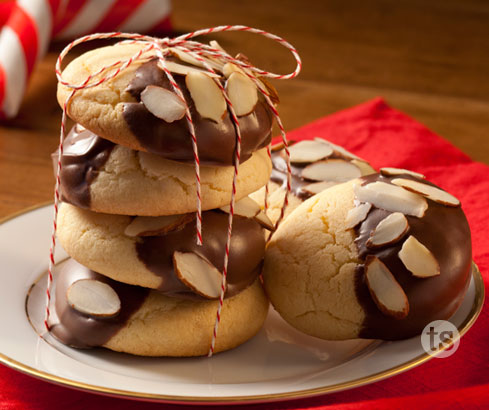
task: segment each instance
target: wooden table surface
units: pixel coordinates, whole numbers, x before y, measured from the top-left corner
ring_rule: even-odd
[[[301,1],[293,0],[270,1],[254,0],[241,2],[209,0],[174,0],[173,26],[178,33],[223,24],[244,24],[264,29],[282,36],[296,46],[303,58],[304,68],[298,79],[274,82],[281,96],[280,112],[287,129],[293,129],[332,112],[363,102],[376,96],[382,96],[393,106],[407,113],[456,145],[476,160],[489,163],[489,17],[489,3],[484,0],[373,0],[365,2],[350,0]],[[53,180],[50,155],[57,147],[61,112],[55,100],[56,81],[54,73],[55,60],[64,43],[52,46],[47,56],[38,64],[32,77],[20,112],[16,118],[0,125],[0,217],[52,198]],[[271,42],[251,34],[233,33],[215,37],[230,52],[243,51],[258,66],[276,72],[289,72],[293,67],[293,61],[282,49]]]

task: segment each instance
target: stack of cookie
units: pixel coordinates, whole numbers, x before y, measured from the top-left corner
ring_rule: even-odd
[[[56,293],[52,319],[52,333],[64,343],[77,347],[105,346],[110,349],[139,355],[162,356],[193,356],[206,354],[210,346],[220,293],[231,198],[236,131],[223,95],[216,82],[224,86],[238,116],[242,139],[241,154],[225,298],[215,352],[230,349],[249,339],[261,328],[267,314],[268,303],[259,280],[265,249],[263,226],[270,227],[271,223],[260,209],[259,205],[246,196],[267,184],[271,171],[271,162],[266,152],[270,139],[273,117],[269,107],[254,83],[236,65],[209,59],[217,74],[213,75],[203,70],[200,62],[173,49],[166,61],[166,68],[171,71],[184,96],[184,100],[178,97],[154,54],[148,52],[112,79],[94,87],[77,91],[68,102],[67,113],[77,123],[66,137],[61,158],[61,185],[62,201],[58,217],[58,239],[71,258],[59,268],[55,279]],[[143,47],[138,44],[119,44],[87,52],[71,62],[63,72],[63,79],[72,84],[82,83],[90,74],[134,55]],[[197,209],[196,178],[192,140],[185,114],[187,106],[193,120],[200,162],[200,177],[202,216],[202,246],[197,244],[196,213]],[[63,106],[72,90],[61,84],[58,89],[58,101]]]

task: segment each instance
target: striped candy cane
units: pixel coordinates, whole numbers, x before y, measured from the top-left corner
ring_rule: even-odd
[[[70,39],[87,33],[110,32],[116,31],[127,32],[169,32],[170,28],[169,16],[171,9],[170,0],[104,0],[66,1],[62,1],[60,17],[55,23],[53,29],[53,38],[58,39]]]
[[[52,37],[59,39],[73,38],[85,33],[106,31],[110,32],[118,30],[123,31],[168,33],[171,28],[169,16],[171,11],[170,0],[19,0],[8,7],[3,5],[0,12],[10,15],[3,23],[0,15],[0,27],[5,23],[0,33],[0,119],[14,117],[18,112],[27,83],[35,64],[45,53]]]
[[[0,118],[9,118],[14,116],[18,110],[26,87],[27,81],[34,67],[35,62],[44,55],[49,44],[52,26],[53,5],[48,0],[20,0],[15,3],[5,24],[0,33]]]

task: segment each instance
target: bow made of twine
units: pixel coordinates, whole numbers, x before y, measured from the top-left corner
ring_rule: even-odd
[[[255,28],[239,25],[226,25],[194,31],[174,38],[157,38],[145,35],[119,32],[90,34],[75,40],[63,49],[56,62],[56,73],[59,83],[72,90],[63,104],[54,197],[54,208],[53,223],[49,255],[48,276],[46,296],[45,328],[50,331],[49,319],[50,315],[51,288],[53,279],[54,255],[56,243],[57,217],[60,198],[60,183],[61,160],[63,153],[63,143],[66,133],[67,108],[76,91],[95,87],[110,80],[138,60],[147,59],[147,53],[151,52],[159,59],[159,63],[166,75],[175,93],[185,102],[182,92],[171,72],[167,69],[165,60],[171,53],[171,49],[175,49],[199,61],[204,69],[210,73],[216,74],[208,60],[216,60],[224,64],[231,63],[239,67],[254,83],[266,101],[275,118],[279,128],[286,156],[287,170],[287,187],[279,219],[276,223],[276,228],[283,218],[288,201],[291,181],[291,174],[288,144],[284,128],[278,112],[273,103],[269,92],[257,76],[281,80],[292,79],[298,75],[302,66],[301,59],[295,48],[281,37]],[[190,40],[198,36],[227,31],[243,31],[257,34],[273,40],[288,49],[296,60],[295,70],[288,74],[277,74],[266,71],[231,56],[222,49]],[[122,59],[104,67],[91,74],[80,84],[71,84],[63,79],[61,68],[63,60],[73,47],[89,41],[115,38],[125,39],[117,44],[138,43],[144,47],[128,59]],[[220,81],[214,80],[220,89],[226,101],[230,115],[236,130],[236,143],[233,163],[234,167],[227,234],[220,296],[213,334],[208,356],[213,356],[226,286],[228,263],[232,231],[237,179],[241,152],[241,134],[238,117],[226,92]],[[191,114],[187,104],[185,103],[186,109],[185,115],[192,141],[195,170],[197,207],[196,230],[197,244],[202,245],[202,218],[200,168],[197,140]],[[267,199],[268,189],[267,184],[265,199],[265,210],[268,205]],[[269,157],[271,154],[269,144],[267,150]]]

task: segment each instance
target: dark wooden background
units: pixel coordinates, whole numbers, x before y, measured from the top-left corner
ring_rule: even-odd
[[[173,23],[178,33],[221,24],[244,24],[264,29],[284,37],[299,49],[305,66],[299,78],[291,81],[274,81],[282,100],[280,111],[286,127],[292,129],[332,112],[357,104],[377,96],[382,96],[393,106],[404,111],[455,144],[476,160],[489,163],[489,2],[484,0],[323,0],[310,1],[288,0],[217,1],[174,0]],[[53,178],[49,154],[57,147],[61,112],[55,100],[56,81],[54,73],[55,58],[64,45],[52,45],[49,53],[37,66],[31,79],[23,105],[17,118],[0,125],[0,217],[52,198]],[[217,36],[218,41],[230,52],[243,51],[257,65],[274,72],[289,72],[293,67],[293,61],[285,51],[271,42],[250,34],[231,33]]]

